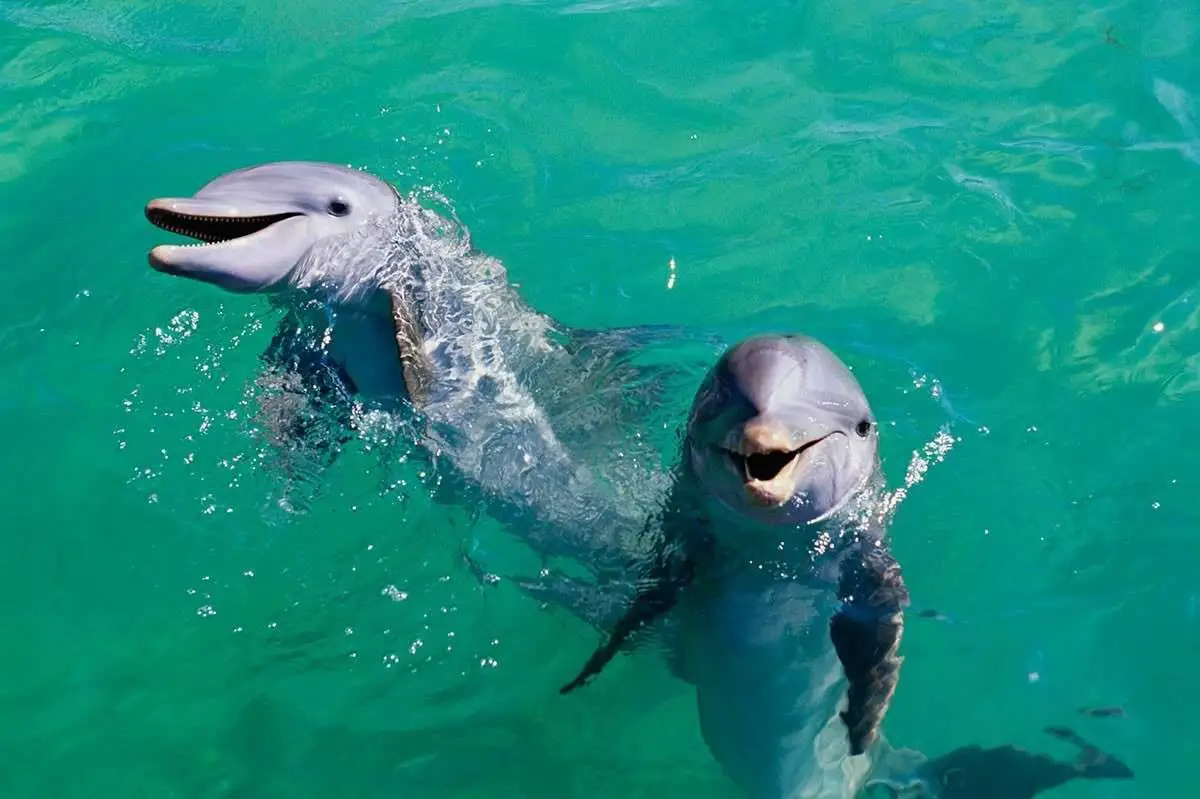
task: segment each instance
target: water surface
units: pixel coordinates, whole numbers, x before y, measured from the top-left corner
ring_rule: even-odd
[[[468,509],[437,508],[403,448],[360,442],[330,471],[307,516],[287,516],[269,500],[278,481],[250,433],[251,385],[276,319],[262,298],[235,297],[150,272],[144,252],[163,237],[140,216],[149,197],[190,192],[218,173],[257,162],[305,157],[364,166],[429,202],[446,202],[537,307],[572,325],[705,324],[729,336],[785,327],[819,336],[853,364],[885,425],[884,463],[893,485],[918,476],[895,518],[895,545],[918,604],[951,620],[913,618],[903,646],[908,662],[886,732],[935,758],[964,746],[1017,746],[1070,762],[1078,751],[1043,728],[1066,725],[1134,770],[1135,781],[1070,781],[1053,797],[1189,797],[1200,740],[1191,668],[1200,644],[1195,460],[1200,206],[1200,13],[1189,3],[685,2],[213,0],[206,2],[0,0],[0,243],[7,265],[0,320],[3,537],[0,702],[4,718],[4,797],[734,797],[702,744],[689,694],[654,657],[622,657],[588,689],[563,699],[555,691],[591,651],[596,635],[579,621],[540,609],[504,585],[485,591],[456,558],[463,540],[491,536],[508,566],[529,562]],[[665,452],[687,397],[645,424]],[[1119,704],[1126,716],[1090,718],[1077,710]]]

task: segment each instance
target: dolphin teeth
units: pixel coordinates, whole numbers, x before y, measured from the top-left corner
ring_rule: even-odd
[[[163,230],[195,239],[207,244],[218,243],[248,236],[261,231],[278,222],[301,214],[294,212],[276,214],[241,217],[222,217],[185,214],[160,208],[152,208],[146,210],[146,217],[153,224]]]

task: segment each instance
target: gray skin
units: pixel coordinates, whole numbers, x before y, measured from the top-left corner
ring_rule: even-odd
[[[582,686],[643,631],[663,641],[674,673],[694,685],[703,737],[730,778],[752,799],[845,798],[869,789],[885,795],[937,795],[917,774],[925,758],[910,750],[891,750],[879,731],[897,685],[902,658],[898,654],[909,596],[898,565],[884,539],[885,491],[874,415],[854,375],[828,348],[813,339],[793,334],[747,338],[729,349],[707,375],[694,398],[673,486],[657,523],[661,538],[630,600],[618,602],[619,587],[558,580],[520,582],[527,593],[568,606],[606,631],[607,637],[563,694]]]
[[[160,272],[207,282],[232,292],[267,294],[287,313],[264,357],[286,401],[274,405],[273,433],[285,446],[313,437],[308,403],[341,407],[346,399],[413,414],[433,467],[454,476],[458,501],[480,498],[542,555],[567,555],[598,573],[628,574],[629,553],[637,548],[645,497],[622,493],[635,485],[656,496],[659,484],[616,474],[610,462],[598,468],[606,483],[580,465],[585,442],[611,441],[606,430],[658,402],[669,368],[636,366],[631,360],[653,341],[680,335],[668,327],[599,332],[567,330],[523,304],[498,262],[473,250],[446,220],[401,198],[388,183],[362,172],[328,164],[288,161],[233,172],[209,183],[192,197],[153,200],[145,213],[157,226],[213,243],[203,246],[153,248],[149,263]],[[705,739],[735,781],[755,797],[840,796],[834,789],[813,795],[808,789],[834,772],[851,751],[870,750],[897,679],[902,583],[868,518],[877,476],[874,431],[856,438],[859,411],[870,413],[852,377],[826,349],[802,339],[774,338],[743,343],[723,357],[697,397],[680,466],[657,530],[662,536],[648,583],[611,623],[612,636],[580,677],[596,673],[636,629],[678,604],[675,665],[695,684]],[[810,445],[773,479],[751,480],[737,472],[732,454]],[[849,683],[848,708],[837,717],[839,661]],[[831,765],[813,770],[814,743]],[[884,606],[869,605],[863,586],[875,588]],[[833,780],[838,787],[861,783],[860,776]],[[829,549],[815,556],[814,543],[828,539]]]
[[[146,205],[146,217],[158,227],[210,243],[152,248],[148,262],[158,272],[208,283],[234,293],[268,295],[286,314],[264,356],[274,396],[261,417],[277,448],[315,459],[314,472],[327,467],[348,437],[350,403],[397,412],[410,418],[438,483],[437,499],[493,509],[544,557],[569,555],[599,573],[607,562],[624,569],[628,561],[619,538],[636,535],[642,518],[634,510],[645,502],[630,492],[660,493],[651,479],[600,480],[580,463],[596,463],[588,444],[658,401],[673,367],[632,362],[650,343],[676,338],[675,329],[663,326],[596,331],[565,328],[522,302],[500,262],[473,249],[464,229],[416,203],[405,201],[390,184],[365,172],[320,162],[277,162],[235,171],[214,179],[190,197],[154,199]]]

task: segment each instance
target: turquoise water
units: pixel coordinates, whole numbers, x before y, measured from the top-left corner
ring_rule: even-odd
[[[619,2],[195,1],[0,2],[0,237],[7,273],[0,304],[3,559],[0,680],[3,797],[735,797],[701,742],[689,693],[654,656],[623,656],[583,692],[556,694],[597,642],[584,623],[540,608],[503,584],[484,589],[457,559],[461,542],[497,533],[465,509],[433,507],[419,475],[386,446],[356,444],[328,474],[307,515],[286,516],[270,500],[279,482],[250,433],[251,386],[276,317],[261,298],[235,297],[149,271],[144,252],[165,238],[140,215],[149,197],[189,193],[216,174],[269,159],[313,158],[363,166],[427,200],[451,205],[480,248],[502,260],[530,303],[571,325],[705,324],[731,336],[780,327],[816,334],[853,364],[883,423],[885,467],[894,486],[912,482],[892,530],[916,605],[949,618],[912,618],[904,641],[905,671],[885,729],[893,741],[941,758],[965,746],[1018,747],[1071,763],[1079,748],[1044,731],[1063,725],[1133,770],[1134,780],[1075,780],[1045,792],[1054,797],[1191,797],[1200,742],[1192,673],[1200,642],[1193,437],[1197,436],[1200,150],[1200,10],[1186,3]],[[1029,797],[1030,759],[981,764],[992,797]],[[665,451],[689,397],[645,424]],[[1085,717],[1080,707],[1121,706],[1124,717]]]

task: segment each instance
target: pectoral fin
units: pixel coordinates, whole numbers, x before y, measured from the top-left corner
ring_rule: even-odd
[[[884,547],[874,542],[864,542],[844,561],[839,586],[839,594],[844,604],[831,620],[830,635],[849,684],[846,709],[840,714],[847,728],[851,755],[862,754],[875,740],[896,688],[903,659],[897,653],[903,633],[903,610],[910,602],[898,563]]]
[[[387,291],[400,363],[409,397],[416,407],[421,407],[428,398],[434,379],[433,366],[424,349],[424,334],[414,300],[400,287],[390,287]]]
[[[673,556],[660,552],[656,557],[645,580],[641,584],[633,600],[622,616],[617,619],[605,641],[591,656],[574,679],[559,690],[561,694],[566,694],[580,687],[597,674],[622,650],[633,635],[669,612],[676,605],[681,591],[692,579],[694,572],[694,563],[680,552]]]
[[[285,315],[269,345],[261,355],[264,369],[255,379],[257,407],[254,415],[257,433],[263,435],[285,477],[284,494],[278,498],[279,506],[295,512],[305,512],[320,482],[320,478],[350,439],[351,424],[348,399],[355,389],[349,376],[327,357],[320,345],[321,331],[303,326],[299,313],[290,310]]]
[[[461,555],[468,568],[482,584],[495,584],[506,578],[524,594],[548,607],[555,607],[565,610],[605,635],[615,628],[628,612],[634,587],[623,581],[588,582],[562,574],[545,570],[537,577],[502,577],[488,571],[471,552],[463,551]],[[637,644],[656,645],[664,656],[671,672],[684,681],[690,680],[677,646],[678,626],[668,623],[656,624],[653,635],[626,644],[624,648],[634,649]]]

